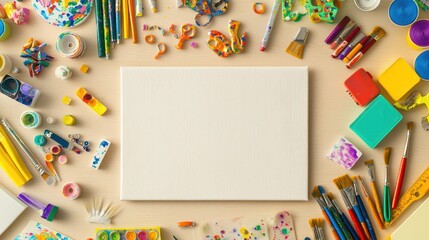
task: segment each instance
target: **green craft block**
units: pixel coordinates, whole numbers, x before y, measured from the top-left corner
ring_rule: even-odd
[[[351,123],[349,127],[353,131],[371,148],[375,148],[386,136],[402,119],[402,115],[381,95],[377,96],[355,120]]]

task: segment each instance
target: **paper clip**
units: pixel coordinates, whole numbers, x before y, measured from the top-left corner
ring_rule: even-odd
[[[144,39],[145,39],[145,42],[149,44],[153,44],[155,41],[155,36],[151,34],[147,34],[149,35],[146,35]]]
[[[159,43],[158,42],[157,48],[158,46],[158,53],[153,57],[156,59],[157,59],[167,51],[167,47],[166,47],[165,43],[161,43],[163,42]]]
[[[177,48],[175,49],[182,49],[185,41],[193,38],[196,34],[196,28],[194,25],[187,23],[189,24],[186,24],[182,25],[181,30],[182,34],[181,35],[178,43],[175,47]]]

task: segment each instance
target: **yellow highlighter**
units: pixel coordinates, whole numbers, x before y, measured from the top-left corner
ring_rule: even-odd
[[[19,187],[23,185],[31,179],[32,179],[32,175],[25,164],[13,145],[2,126],[0,126],[0,166],[6,173],[13,182]]]

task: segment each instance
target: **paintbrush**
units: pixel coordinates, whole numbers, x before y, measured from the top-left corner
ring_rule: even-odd
[[[325,191],[323,187],[319,185],[318,188],[320,193],[321,193],[324,200],[329,210],[335,219],[344,235],[345,238],[348,239],[352,239],[352,237],[346,226],[338,212],[333,205]]]
[[[351,180],[348,181],[346,178],[350,179],[349,178],[348,175],[344,175],[333,180],[334,183],[340,191],[342,197],[347,208],[349,214],[356,230],[359,237],[359,240],[366,240],[367,238],[361,224],[358,219],[356,211],[354,211],[355,207],[358,210],[357,202],[355,196],[353,192],[353,188],[351,185]],[[359,213],[360,215],[360,210]]]
[[[323,230],[323,218],[317,218],[316,221],[316,226],[318,231],[319,237],[320,240],[324,240],[325,238]]]
[[[339,237],[338,231],[339,227],[332,215],[329,211],[325,202],[323,199],[317,186],[313,188],[312,194],[313,198],[315,198],[319,205],[322,211],[322,213],[325,219],[328,223],[330,227],[332,232],[335,239],[338,240],[340,239],[340,235]],[[340,229],[339,232],[341,232],[342,231]],[[341,235],[345,236],[341,233]],[[341,238],[341,239],[345,239],[343,238]]]
[[[349,63],[358,52],[370,41],[375,38],[375,37],[380,29],[381,28],[377,26],[373,28],[369,35],[365,37],[349,52],[343,60],[343,62],[348,63]]]
[[[291,42],[286,50],[287,53],[291,55],[300,59],[302,59],[303,52],[305,47],[309,32],[308,29],[304,27],[300,27],[300,28],[292,42]]]
[[[359,239],[359,238],[355,230],[344,213],[342,211],[335,199],[333,194],[329,192],[328,195],[328,196],[330,200],[341,217],[346,226],[348,230],[351,234],[353,239]]]
[[[319,240],[320,239],[319,232],[317,228],[316,221],[318,219],[310,219],[309,222],[310,225],[314,234],[314,238],[317,240]]]
[[[375,206],[374,205],[374,204],[370,198],[368,192],[364,183],[360,176],[358,176],[358,178],[360,182],[362,191],[363,191],[364,195],[368,205],[369,205],[371,212],[373,216],[373,217],[377,223],[380,228],[383,229],[385,228],[384,224],[381,220],[378,214]]]
[[[404,148],[404,152],[401,161],[399,172],[397,178],[397,182],[392,203],[392,209],[395,209],[399,200],[403,182],[406,167],[408,155],[409,147],[409,142],[414,123],[412,122],[408,122],[407,125],[407,135],[405,144]]]
[[[379,197],[377,188],[376,184],[375,173],[375,168],[374,161],[372,160],[368,160],[364,162],[367,169],[370,179],[371,188],[374,199],[374,202],[380,219],[381,219],[383,223],[384,225],[383,214],[381,204]]]
[[[389,171],[389,165],[391,152],[391,148],[389,147],[390,148],[385,148],[384,152],[385,172],[385,181],[384,192],[383,207],[384,219],[387,223],[391,221],[391,207],[390,190]]]
[[[370,235],[370,239],[375,240],[377,239],[374,229],[370,220],[367,212],[363,202],[360,196],[358,186],[358,180],[356,176],[353,176],[352,178],[355,194],[356,192],[356,199],[358,203],[360,209],[363,216]]]
[[[374,44],[376,42],[380,39],[386,34],[385,30],[380,27],[379,26],[375,33],[375,36],[369,40],[368,41],[358,53],[347,63],[346,67],[349,68],[353,67],[363,56]]]

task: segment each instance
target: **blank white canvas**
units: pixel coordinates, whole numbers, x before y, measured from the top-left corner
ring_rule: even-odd
[[[121,67],[121,200],[308,200],[308,67],[241,67],[219,68],[177,67],[160,68],[156,67]]]
[[[16,197],[9,192],[2,186],[0,184],[0,235],[15,221],[26,208],[27,206]]]

